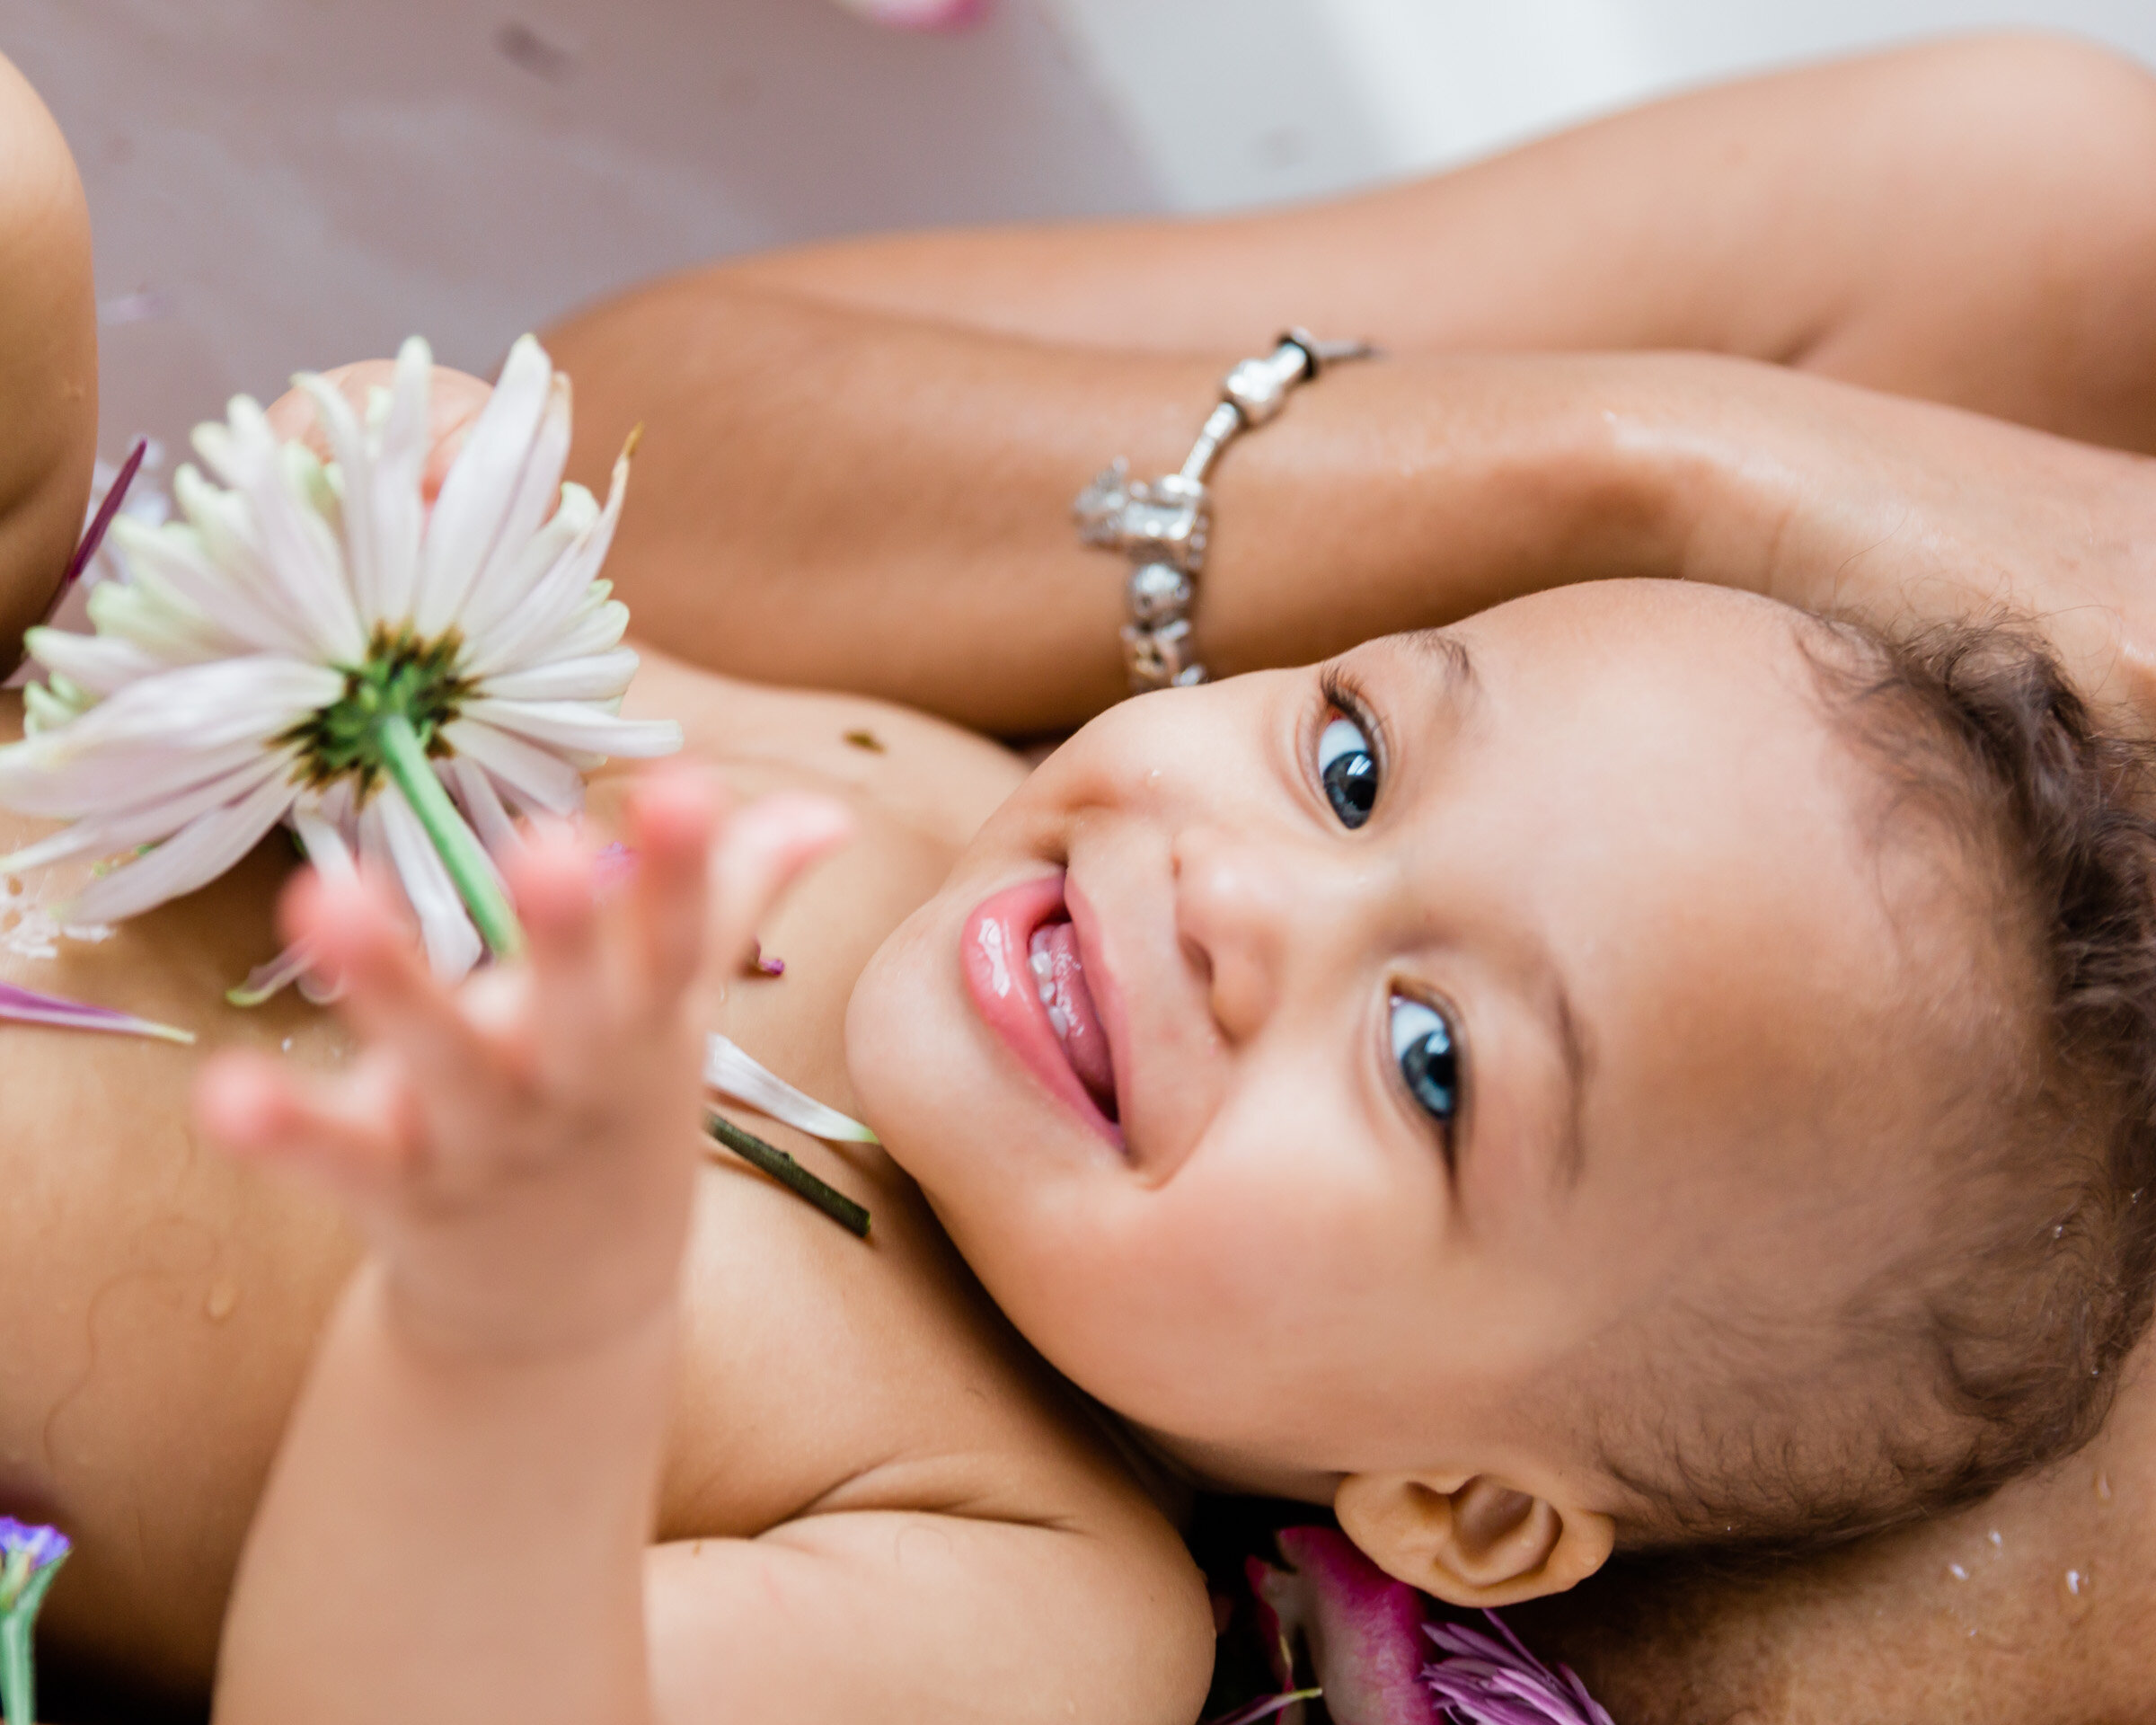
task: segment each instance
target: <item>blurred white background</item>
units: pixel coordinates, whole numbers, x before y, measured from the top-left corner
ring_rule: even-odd
[[[274,394],[290,370],[389,350],[409,331],[427,332],[446,361],[489,371],[515,333],[628,281],[728,252],[865,228],[1243,205],[1301,197],[1451,164],[1587,115],[1732,73],[1943,31],[2019,24],[2076,31],[2156,62],[2153,0],[999,0],[985,25],[950,37],[893,35],[817,0],[0,0],[0,47],[47,96],[80,159],[95,221],[104,323],[104,447],[114,454],[139,429],[172,441],[236,389]]]

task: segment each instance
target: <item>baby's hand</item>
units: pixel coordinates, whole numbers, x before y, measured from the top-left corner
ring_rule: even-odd
[[[204,1070],[196,1099],[204,1129],[243,1156],[299,1169],[326,1183],[351,1209],[382,1263],[393,1316],[423,1344],[467,1355],[505,1357],[575,1349],[621,1332],[673,1301],[700,1144],[701,1030],[689,1011],[690,988],[707,950],[731,967],[747,951],[755,927],[792,878],[845,836],[844,810],[818,798],[773,797],[718,825],[710,793],[695,774],[678,767],[648,774],[630,799],[633,877],[603,903],[595,889],[593,855],[564,835],[539,835],[508,873],[530,953],[452,990],[436,982],[403,920],[377,885],[303,875],[288,892],[284,915],[293,938],[308,938],[346,987],[340,1010],[367,1046],[349,1070],[331,1079],[304,1078],[263,1054],[225,1052]],[[707,924],[707,889],[718,892],[720,911]]]
[[[492,386],[478,377],[438,364],[432,368],[429,398],[429,456],[421,476],[422,495],[428,503],[433,503],[472,427],[491,397]],[[329,460],[331,453],[312,398],[296,387],[277,399],[265,411],[272,429],[283,439],[303,443],[323,460]],[[323,377],[343,396],[364,423],[370,392],[391,388],[396,363],[392,358],[354,362],[325,371]]]

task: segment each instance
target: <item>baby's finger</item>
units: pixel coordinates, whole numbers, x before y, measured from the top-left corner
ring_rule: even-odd
[[[436,980],[409,930],[378,883],[367,879],[331,879],[309,870],[296,877],[286,893],[281,915],[288,939],[311,941],[325,970],[339,977],[344,990],[338,1011],[369,1043],[395,1049],[421,1089],[435,1095],[472,1094],[501,1076],[501,1062],[494,1046],[468,1022],[450,993]]]
[[[526,933],[532,991],[526,1015],[533,1044],[530,1052],[540,1070],[562,1075],[580,1069],[605,1043],[602,1029],[613,1003],[598,941],[593,859],[569,833],[535,830],[522,854],[509,861],[506,872]]]
[[[676,765],[654,769],[641,777],[632,792],[630,812],[638,866],[627,911],[641,966],[641,979],[655,1010],[669,1010],[697,973],[702,951],[711,842],[718,814],[714,788],[702,774]]]
[[[236,1158],[274,1165],[305,1174],[350,1199],[379,1196],[409,1160],[404,1139],[390,1124],[397,1110],[388,1106],[381,1083],[329,1090],[299,1083],[272,1057],[250,1050],[225,1050],[208,1062],[195,1084],[195,1116],[202,1131]]]
[[[844,805],[827,797],[791,792],[769,797],[743,810],[727,825],[716,846],[712,864],[712,889],[718,907],[710,954],[730,973],[747,959],[757,925],[791,883],[810,864],[836,848],[853,835],[853,818]]]

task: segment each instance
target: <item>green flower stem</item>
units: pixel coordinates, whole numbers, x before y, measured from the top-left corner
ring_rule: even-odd
[[[33,1643],[35,1621],[45,1593],[59,1566],[56,1561],[31,1578],[13,1606],[0,1614],[0,1707],[7,1725],[35,1725],[36,1716]]]
[[[454,805],[433,770],[417,731],[407,714],[393,709],[376,718],[375,730],[384,767],[400,789],[429,836],[488,947],[498,958],[512,958],[523,951],[524,940],[520,925],[482,846]]]
[[[859,1238],[868,1238],[870,1229],[870,1212],[812,1174],[784,1151],[738,1127],[715,1110],[706,1110],[707,1131],[722,1145],[794,1192]]]

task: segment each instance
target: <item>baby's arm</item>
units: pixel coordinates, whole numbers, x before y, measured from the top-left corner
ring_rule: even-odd
[[[242,1721],[644,1721],[650,1719],[642,1576],[673,1367],[679,1267],[699,1142],[698,1039],[685,1001],[702,953],[711,804],[694,776],[673,772],[647,778],[634,798],[635,879],[614,903],[595,903],[590,858],[566,840],[537,840],[513,880],[530,943],[530,963],[500,969],[454,995],[437,985],[382,899],[363,885],[305,879],[290,914],[348,986],[343,1009],[367,1051],[340,1083],[303,1086],[266,1058],[228,1056],[205,1074],[199,1104],[208,1129],[243,1154],[305,1172],[342,1197],[369,1235],[373,1252],[332,1317],[248,1541],[222,1651],[216,1716]],[[711,866],[723,912],[716,943],[740,950],[785,881],[844,830],[835,807],[796,798],[758,805],[728,822]]]
[[[42,615],[80,533],[94,454],[98,411],[95,317],[89,221],[81,186],[65,141],[34,92],[6,60],[0,57],[0,665],[13,666],[22,631]]]

